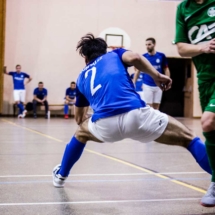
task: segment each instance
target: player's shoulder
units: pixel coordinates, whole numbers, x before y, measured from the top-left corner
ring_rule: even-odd
[[[145,57],[148,56],[148,53],[145,53],[141,55]]]
[[[157,55],[162,57],[166,57],[166,55],[164,53],[160,52],[156,52]]]
[[[179,10],[182,14],[188,5],[189,5],[190,1],[191,0],[184,0],[177,6],[177,10]]]

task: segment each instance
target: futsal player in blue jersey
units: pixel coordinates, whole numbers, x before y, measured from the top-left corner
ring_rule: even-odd
[[[75,82],[71,82],[70,87],[66,89],[65,99],[64,108],[64,118],[67,119],[69,118],[68,114],[69,110],[69,105],[74,105],[76,100],[76,84]]]
[[[7,72],[7,68],[5,66],[4,69],[4,73],[8,75],[12,76],[13,79],[14,89],[13,93],[15,102],[17,105],[19,109],[18,119],[19,118],[24,118],[26,114],[27,111],[24,108],[23,104],[25,101],[25,97],[26,93],[25,88],[25,84],[26,84],[30,82],[32,79],[28,74],[21,71],[21,65],[16,65],[16,71]],[[24,83],[25,78],[26,78],[29,80],[25,83]]]
[[[142,85],[143,87],[143,77],[144,75],[141,71],[136,81],[137,82],[133,84],[135,84],[135,89],[140,96],[143,101],[144,99],[144,95]],[[135,73],[134,73],[130,76],[133,81],[134,81],[134,79]],[[135,67],[135,71],[137,70]]]
[[[164,74],[170,77],[170,72],[168,66],[167,60],[165,54],[156,51],[155,48],[156,42],[154,38],[148,38],[147,40],[146,38],[146,43],[147,53],[143,54],[143,55],[159,73]],[[145,74],[143,78],[143,82],[144,98],[146,103],[155,109],[159,109],[160,104],[161,102],[162,94],[162,90],[158,87],[153,79],[150,75],[146,74]],[[133,80],[136,80],[136,76],[135,79]]]
[[[168,90],[171,86],[172,82],[170,78],[158,72],[143,56],[124,49],[117,49],[111,52],[106,53],[107,45],[105,41],[100,38],[96,38],[91,34],[87,34],[78,42],[77,49],[86,62],[86,66],[80,74],[77,81],[76,94],[76,113],[75,117],[76,121],[79,126],[71,140],[66,147],[61,164],[57,165],[53,170],[53,183],[55,187],[63,187],[72,167],[79,159],[83,151],[87,141],[104,142],[115,142],[127,138],[146,143],[154,140],[159,143],[181,146],[188,150],[204,170],[211,174],[211,170],[209,164],[204,143],[197,137],[185,126],[175,119],[150,107],[143,101],[135,90],[134,85],[127,71],[128,66],[135,66],[138,70],[143,71],[151,76],[157,85],[163,90]],[[89,119],[85,119],[84,108],[90,105],[95,112]]]

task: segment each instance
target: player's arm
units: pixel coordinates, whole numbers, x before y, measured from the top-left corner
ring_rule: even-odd
[[[34,98],[32,98],[38,102],[42,103],[42,99],[41,101],[38,97],[37,99],[37,95],[34,94]]]
[[[29,75],[28,79],[25,84],[28,84],[32,79]]]
[[[139,76],[140,72],[140,69],[139,71],[136,67],[134,70],[135,70],[134,75],[133,81],[134,85],[135,85]]]
[[[76,100],[75,107],[76,105],[75,112],[75,119],[78,125],[79,125],[85,120],[86,120],[85,110],[86,109],[84,108],[89,106],[89,102],[88,101],[85,97],[79,90],[77,87],[76,92]]]
[[[165,67],[164,70],[164,74],[169,77],[170,77],[170,71],[168,67]]]
[[[137,74],[139,76],[140,71],[144,71],[145,73],[150,75],[154,80],[157,85],[158,86],[163,90],[167,90],[171,88],[172,81],[169,77],[159,73],[150,63],[146,58],[139,54],[131,52],[132,51],[127,51],[123,53],[122,57],[122,61],[126,64],[135,66],[139,71]]]
[[[215,39],[213,39],[205,43],[196,45],[181,42],[177,43],[177,45],[178,53],[183,57],[194,57],[204,53],[208,54],[210,53],[215,54]]]
[[[176,16],[176,29],[175,40],[174,42],[176,43],[178,52],[182,57],[194,57],[204,53],[215,53],[215,39],[213,39],[205,43],[199,44],[190,44],[190,40],[188,37],[187,27],[185,19],[186,19],[184,12],[182,4],[178,6]]]
[[[7,73],[7,67],[5,65],[3,68],[3,73],[7,75],[10,75],[8,71]]]
[[[66,95],[66,100],[70,101],[71,102],[72,101],[69,96],[70,95]]]

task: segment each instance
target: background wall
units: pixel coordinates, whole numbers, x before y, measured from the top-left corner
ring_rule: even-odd
[[[105,29],[111,27],[118,27],[126,31],[129,35],[131,39],[131,49],[141,53],[145,52],[145,39],[148,37],[155,37],[157,41],[157,50],[164,52],[167,56],[176,57],[178,56],[176,49],[171,43],[174,38],[175,15],[177,2],[129,0],[81,0],[77,1],[73,0],[7,0],[6,29],[5,65],[7,65],[8,71],[14,70],[15,64],[22,64],[22,70],[33,76],[33,80],[27,86],[27,95],[26,102],[33,99],[32,93],[38,82],[42,80],[49,92],[48,99],[50,103],[62,103],[63,101],[65,90],[69,85],[71,81],[76,80],[79,73],[84,66],[84,61],[78,54],[75,49],[80,37],[89,32],[91,32],[97,35]],[[11,104],[13,103],[12,88],[12,78],[9,76],[4,76],[4,106],[3,113],[7,114],[12,112]]]

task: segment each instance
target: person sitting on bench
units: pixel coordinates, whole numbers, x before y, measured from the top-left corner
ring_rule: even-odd
[[[47,98],[48,93],[47,89],[44,88],[44,86],[43,82],[39,82],[38,84],[38,88],[35,88],[34,92],[33,96],[34,94],[33,105],[33,110],[34,118],[37,118],[36,109],[37,105],[44,105],[45,107],[45,117],[47,120],[48,116],[48,112],[49,108]]]

